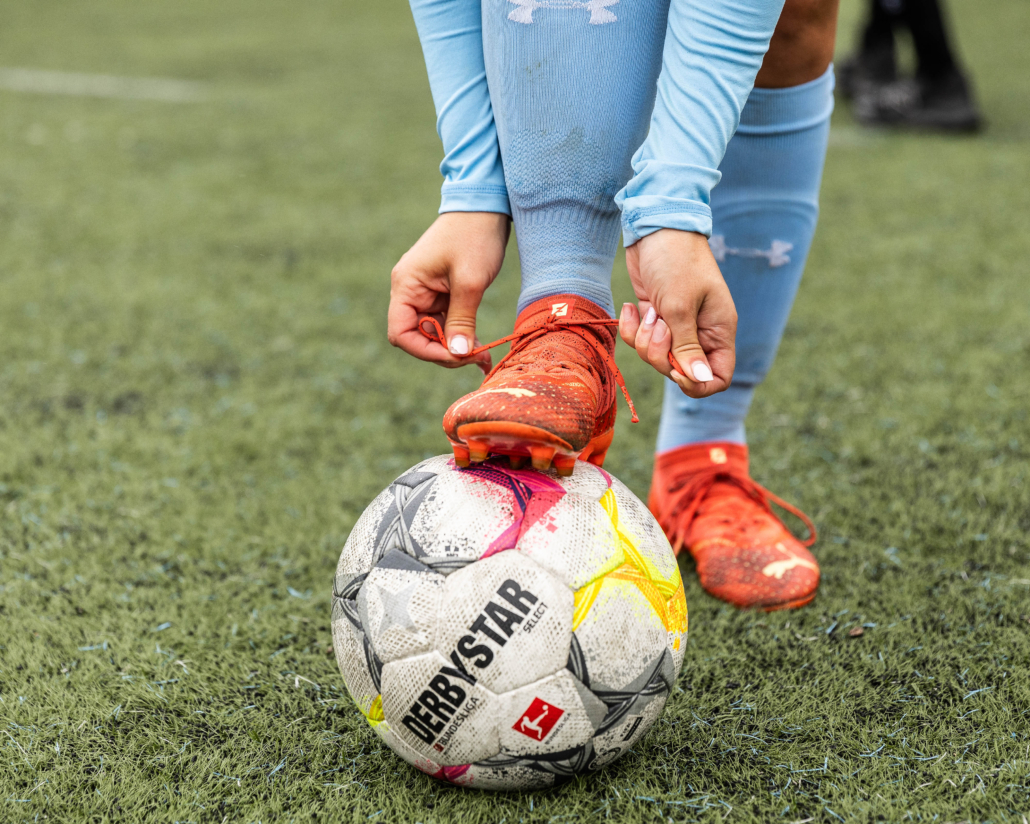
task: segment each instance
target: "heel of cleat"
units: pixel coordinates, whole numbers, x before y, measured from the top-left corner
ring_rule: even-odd
[[[614,438],[614,430],[611,429],[595,437],[591,442],[589,455],[582,458],[598,467],[602,467],[608,450],[611,445]]]

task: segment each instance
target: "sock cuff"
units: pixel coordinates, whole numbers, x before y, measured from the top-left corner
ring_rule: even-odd
[[[745,134],[780,134],[803,130],[825,122],[830,116],[834,107],[833,89],[836,82],[832,63],[823,75],[816,79],[797,86],[775,89],[753,88],[742,111],[737,132]]]

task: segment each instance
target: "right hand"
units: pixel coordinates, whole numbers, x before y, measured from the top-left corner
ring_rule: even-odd
[[[488,351],[471,357],[467,354],[480,343],[476,336],[476,314],[484,293],[500,271],[510,231],[510,219],[506,214],[487,212],[449,212],[440,215],[415,244],[394,267],[391,276],[391,296],[388,314],[388,339],[391,344],[418,358],[452,368],[474,363],[485,373],[489,372],[492,361]],[[443,324],[447,347],[424,336],[419,327],[420,318],[430,314]]]
[[[626,260],[632,286],[639,301],[639,307],[626,303],[620,317],[620,333],[624,341],[635,348],[643,360],[674,381],[687,396],[701,398],[725,390],[730,385],[735,365],[735,341],[737,315],[731,295],[704,235],[686,231],[662,229],[647,236],[626,249]],[[683,371],[673,368],[669,361],[670,351]]]

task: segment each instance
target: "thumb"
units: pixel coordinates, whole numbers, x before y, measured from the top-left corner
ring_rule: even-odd
[[[705,353],[699,341],[696,324],[692,323],[688,326],[684,325],[673,331],[673,344],[669,358],[673,371],[672,377],[683,388],[699,389],[698,384],[703,384],[713,380],[714,375]]]
[[[460,358],[468,355],[475,345],[476,339],[476,315],[485,290],[485,285],[480,285],[478,282],[457,278],[453,282],[444,327],[444,332],[448,350],[454,355]]]

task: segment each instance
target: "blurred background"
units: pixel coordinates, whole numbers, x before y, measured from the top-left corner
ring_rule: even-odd
[[[358,782],[399,769],[348,707],[326,649],[331,574],[349,528],[371,498],[408,465],[448,449],[439,422],[450,401],[478,384],[478,372],[440,370],[392,350],[384,337],[390,268],[436,216],[441,154],[421,52],[409,11],[403,1],[47,2],[4,3],[0,28],[0,522],[0,710],[34,737],[10,727],[32,771],[13,747],[0,796],[29,799],[18,814],[90,802],[109,812],[163,810],[161,782],[180,788],[167,801],[186,820],[192,803],[221,811],[335,809],[372,815],[389,795],[343,790],[329,801],[312,765],[335,771],[345,752]],[[759,640],[775,629],[828,638],[840,621],[900,626],[875,649],[908,657],[902,669],[952,678],[972,661],[978,685],[995,684],[997,736],[1023,752],[1001,709],[1019,698],[1003,691],[1003,653],[1025,656],[1030,517],[1030,52],[1030,6],[1023,0],[949,0],[947,18],[986,126],[978,135],[954,136],[869,128],[838,98],[824,180],[820,226],[781,354],[748,420],[755,477],[809,512],[820,526],[824,585],[816,605],[791,618],[736,615],[702,596],[686,563],[696,657],[691,708],[719,708],[723,666],[768,671],[794,654],[798,668],[814,653]],[[623,413],[607,467],[645,496],[662,390],[658,377],[621,346],[618,357],[643,421],[632,427]],[[480,334],[485,341],[509,333],[519,286],[515,245],[482,310]],[[976,810],[1011,809],[1025,785],[981,770],[988,784]],[[866,3],[843,0],[838,44],[841,59],[853,54]],[[821,666],[832,682],[835,651],[829,649],[794,689],[800,718],[825,714],[801,688]],[[727,800],[766,793],[761,775],[722,772]],[[944,746],[959,746],[977,730],[936,718],[929,707],[925,719]],[[901,621],[954,608],[963,638]],[[862,696],[895,677],[856,668],[847,688]],[[306,778],[269,788],[268,774],[287,755]],[[878,792],[902,805],[921,780],[906,776]],[[827,726],[812,722],[804,752],[823,752]],[[262,765],[263,784],[217,783]],[[424,806],[437,791],[418,782],[407,799]],[[622,261],[615,273],[617,301],[630,297]],[[623,784],[644,776],[640,763],[615,770]],[[916,59],[902,36],[899,66],[910,72]],[[943,812],[965,809],[946,792],[936,796]],[[117,769],[87,771],[102,752]],[[283,730],[288,716],[315,720]],[[134,775],[133,793],[115,784]],[[884,718],[919,708],[894,706]]]

